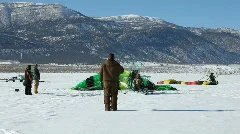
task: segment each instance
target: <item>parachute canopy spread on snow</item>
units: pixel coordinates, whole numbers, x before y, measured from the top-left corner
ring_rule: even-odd
[[[103,90],[102,84],[100,80],[100,74],[98,73],[86,79],[81,82],[74,87],[71,88],[71,90],[83,90],[81,91],[90,90]],[[129,71],[125,70],[119,77],[120,82],[119,83],[119,88],[120,90],[124,90],[133,89],[133,85],[132,80],[133,82],[132,73],[137,70]],[[141,78],[143,79],[144,87],[148,87],[147,88],[152,84],[154,85],[154,90],[176,90],[178,89],[171,87],[173,86],[167,85],[156,85],[152,82],[146,77]]]

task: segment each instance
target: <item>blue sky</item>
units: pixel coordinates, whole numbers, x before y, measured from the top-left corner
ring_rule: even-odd
[[[0,2],[20,2],[24,1],[28,2],[51,3],[57,3],[79,12],[85,15],[92,17],[116,16],[121,15],[134,14],[143,16],[147,16],[156,17],[164,20],[181,26],[190,27],[196,27],[219,28],[229,28],[237,30],[240,30],[240,0],[4,0]]]

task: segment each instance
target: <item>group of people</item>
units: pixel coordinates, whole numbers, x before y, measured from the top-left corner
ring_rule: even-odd
[[[100,71],[101,79],[100,77],[101,82],[103,82],[104,93],[104,97],[105,111],[111,111],[109,110],[116,111],[117,109],[117,100],[119,85],[119,75],[123,73],[124,71],[123,67],[116,61],[115,62],[114,54],[110,53],[108,56],[108,58],[104,63],[101,68]],[[133,81],[129,84],[134,85],[134,90],[139,90],[143,88],[144,84],[144,82],[139,73],[133,71],[134,75],[135,76],[131,75]],[[211,73],[210,77],[209,75],[209,80],[212,82],[216,82],[216,78],[214,75],[214,73]],[[153,87],[154,87],[154,84],[152,83],[148,84]]]
[[[24,73],[25,75],[25,79],[23,83],[23,84],[25,87],[25,95],[32,95],[32,90],[31,92],[32,86],[32,82],[34,85],[34,93],[36,94],[38,93],[38,89],[40,77],[40,73],[38,68],[38,64],[37,63],[34,67],[34,71],[32,74],[31,69],[31,65],[28,65]]]
[[[124,72],[124,68],[115,60],[114,54],[110,53],[108,56],[107,60],[105,61],[101,67],[100,72],[100,80],[102,84],[103,82],[104,93],[104,97],[105,111],[117,111],[117,101],[118,97],[119,81],[119,75],[123,73]],[[34,67],[34,72],[32,75],[31,69],[31,65],[28,65],[28,66],[25,71],[25,79],[24,83],[25,89],[25,94],[28,95],[32,95],[31,89],[32,87],[32,83],[34,83],[34,93],[36,94],[38,93],[38,89],[40,77],[40,73],[38,69],[38,65],[36,64]],[[143,80],[140,75],[141,74],[136,74],[135,78],[133,80],[134,88],[137,90],[141,89],[143,85],[144,85]],[[214,77],[213,72],[210,77],[211,81],[215,81],[215,75]]]
[[[109,110],[116,111],[117,109],[117,104],[119,84],[119,75],[123,73],[124,72],[124,68],[115,60],[114,54],[110,53],[108,56],[108,58],[103,64],[100,70],[100,76],[101,76],[100,80],[103,84],[104,90],[104,97],[105,111],[111,111]],[[38,89],[40,77],[40,73],[38,68],[38,64],[37,63],[34,67],[34,71],[32,74],[31,69],[31,65],[28,65],[25,71],[25,79],[23,83],[23,84],[25,87],[25,94],[28,95],[32,95],[32,90],[31,92],[32,84],[33,82],[34,86],[34,93],[36,94],[38,93]],[[137,88],[141,88],[140,87],[143,82],[139,74],[137,74],[135,79],[134,79],[133,83]]]

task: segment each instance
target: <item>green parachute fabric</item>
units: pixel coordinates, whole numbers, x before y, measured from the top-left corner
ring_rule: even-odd
[[[169,90],[177,90],[177,89],[169,85],[156,85],[155,88],[156,91],[160,91]]]
[[[95,74],[97,75],[91,76],[85,80],[84,80],[74,87],[71,88],[71,90],[103,90],[100,80],[100,75],[99,73]],[[124,73],[120,74],[119,78],[120,80],[119,88],[122,90],[133,89],[133,86],[131,78],[131,72],[126,70],[125,69]],[[159,91],[162,90],[175,90],[177,89],[169,85],[156,85],[155,88],[155,90]],[[146,78],[142,78],[144,82],[144,86],[148,87],[146,86],[152,81],[150,81]]]
[[[88,78],[85,80],[84,80],[74,87],[70,89],[72,90],[103,90],[102,85],[101,87],[100,75],[98,72],[97,74],[91,77],[88,79]],[[119,87],[121,90],[128,89],[128,80],[131,73],[130,71],[126,71],[125,69],[124,73],[123,73],[119,76],[120,80],[120,84]],[[88,81],[90,78],[92,78],[92,82],[90,79],[90,82]]]

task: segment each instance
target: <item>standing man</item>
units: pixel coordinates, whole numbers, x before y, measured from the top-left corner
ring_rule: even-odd
[[[110,111],[110,107],[113,111],[117,111],[117,98],[118,92],[119,86],[118,88],[119,82],[119,75],[123,73],[124,71],[123,67],[114,59],[114,54],[110,53],[108,56],[108,59],[105,61],[100,70],[101,79],[99,80],[102,82],[104,82],[104,97],[105,111]],[[110,105],[111,102],[111,107]]]
[[[25,95],[32,95],[31,89],[32,87],[32,76],[31,69],[31,65],[28,65],[25,71],[25,78],[24,82],[25,90]]]
[[[34,68],[34,93],[37,94],[38,93],[38,89],[40,77],[40,73],[38,69],[38,64],[36,64]]]

